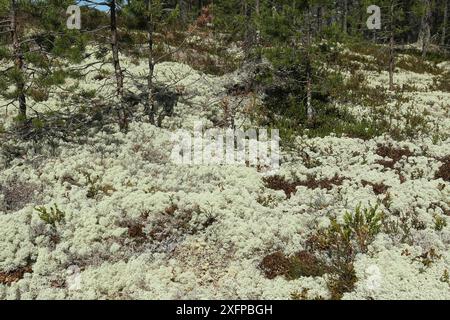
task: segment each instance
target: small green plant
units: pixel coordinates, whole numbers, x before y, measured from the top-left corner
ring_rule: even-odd
[[[56,224],[64,220],[65,214],[64,212],[60,210],[56,204],[54,204],[54,207],[50,207],[49,211],[45,206],[40,207],[36,207],[35,210],[39,212],[39,218],[45,222],[45,223],[50,225],[54,227],[56,226]]]
[[[423,268],[420,268],[420,271],[423,272],[425,268],[429,268],[432,264],[441,259],[442,259],[442,255],[437,253],[436,249],[432,248],[417,257],[416,257],[412,260],[419,262],[423,265]]]
[[[44,127],[44,123],[41,119],[37,118],[33,118],[32,120],[32,124],[35,129],[42,129]]]
[[[93,177],[90,173],[86,172],[82,172],[82,173],[86,178],[87,182],[86,186],[88,187],[87,193],[86,194],[87,198],[93,199],[94,198],[101,193],[107,195],[111,193],[116,191],[116,190],[112,185],[108,184],[103,185],[99,183],[101,177],[97,175]]]
[[[368,244],[370,244],[381,230],[383,223],[384,214],[378,211],[378,205],[372,207],[361,209],[361,204],[356,208],[354,213],[346,212],[344,216],[343,233],[349,238],[353,238],[356,242],[361,252],[366,252]]]
[[[268,207],[273,208],[277,206],[278,202],[278,200],[276,196],[272,194],[268,194],[268,195],[261,194],[260,196],[259,194],[256,200],[258,203],[265,207]]]
[[[96,198],[94,197],[98,194],[99,190],[97,183],[101,177],[97,176],[93,178],[91,176],[89,173],[84,173],[85,176],[87,180],[88,191],[86,196],[89,198]]]
[[[285,276],[289,279],[296,279],[300,277],[318,277],[323,275],[330,271],[329,266],[323,261],[310,252],[304,250],[297,253],[289,259],[289,268]]]
[[[447,222],[446,219],[438,215],[437,215],[435,216],[434,217],[434,229],[437,231],[441,231],[447,226]]]
[[[363,208],[359,205],[354,212],[347,212],[344,214],[343,223],[339,223],[335,218],[331,220],[330,226],[324,230],[320,230],[308,240],[308,244],[313,253],[317,251],[327,257],[327,268],[330,274],[328,281],[328,287],[330,291],[332,299],[341,299],[344,293],[352,291],[357,280],[353,264],[357,253],[363,253],[367,252],[369,244],[374,240],[376,235],[380,232],[383,225],[384,213],[378,210],[378,205],[373,207]]]
[[[80,94],[82,96],[87,99],[91,99],[95,97],[96,95],[96,90],[93,90],[83,89]]]
[[[330,225],[327,229],[318,231],[316,235],[309,240],[311,246],[318,249],[331,251],[332,255],[336,255],[336,257],[342,257],[360,252],[364,253],[367,252],[368,246],[374,239],[376,235],[380,232],[383,225],[384,218],[384,214],[378,211],[378,204],[377,206],[362,209],[361,206],[356,207],[354,212],[347,212],[344,214],[343,223],[339,223],[337,219],[333,218]]]
[[[331,219],[330,225],[313,233],[306,242],[306,250],[301,251],[292,256],[288,257],[279,251],[266,256],[259,265],[264,272],[267,278],[272,279],[281,275],[285,276],[288,280],[296,279],[300,277],[322,276],[327,274],[327,284],[332,300],[341,299],[344,293],[353,291],[357,279],[353,264],[357,253],[367,252],[368,247],[382,229],[384,220],[384,213],[378,210],[378,206],[371,206],[363,209],[360,204],[353,212],[345,212],[343,222],[339,222],[336,218]],[[292,296],[294,298],[305,298],[304,294]]]
[[[449,271],[446,269],[445,269],[443,274],[440,279],[440,281],[446,283],[450,285],[450,278]]]

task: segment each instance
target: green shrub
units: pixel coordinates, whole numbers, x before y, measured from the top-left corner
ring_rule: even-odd
[[[436,75],[440,74],[443,71],[437,67],[436,66],[425,61],[420,58],[413,56],[408,56],[398,60],[396,64],[397,67],[404,70],[409,71],[416,73],[422,74],[427,73],[431,74]]]
[[[436,231],[442,231],[447,225],[447,221],[442,217],[438,215],[437,214],[434,218],[434,221],[435,227],[434,227]]]
[[[450,72],[448,71],[434,78],[433,79],[433,84],[431,88],[432,90],[439,91],[450,92]]]
[[[353,212],[345,212],[342,223],[332,217],[330,225],[326,228],[315,231],[306,242],[306,250],[301,250],[289,258],[279,251],[266,256],[259,265],[269,279],[282,275],[289,280],[296,279],[300,277],[322,276],[327,274],[327,283],[332,299],[341,299],[344,293],[352,291],[357,280],[353,264],[357,253],[367,253],[368,248],[384,225],[384,213],[378,210],[378,206],[371,206],[365,209],[358,205]]]
[[[64,212],[60,210],[56,204],[54,204],[54,207],[50,207],[49,211],[45,206],[40,207],[36,207],[35,210],[39,212],[39,218],[45,222],[45,223],[55,227],[57,223],[59,223],[64,220],[65,216]]]
[[[378,204],[377,206],[361,209],[361,205],[356,208],[354,213],[346,212],[344,216],[343,233],[356,242],[360,252],[366,252],[368,244],[370,244],[381,230],[383,224],[384,214],[378,211]]]
[[[308,240],[311,250],[322,254],[327,262],[331,274],[328,280],[328,287],[330,291],[332,299],[341,299],[344,293],[352,291],[357,280],[353,265],[356,254],[367,252],[368,246],[375,238],[375,237],[381,230],[383,224],[384,214],[378,211],[378,206],[363,209],[359,205],[353,213],[346,212],[344,216],[343,223],[338,223],[336,219],[332,219],[329,227],[324,230],[320,230]]]

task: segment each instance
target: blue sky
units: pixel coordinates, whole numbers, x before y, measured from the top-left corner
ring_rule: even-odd
[[[105,11],[109,8],[106,6],[96,6],[96,9],[103,10],[101,11]],[[100,3],[101,2],[106,2],[103,0],[92,0],[92,1]],[[83,5],[84,3],[84,1],[80,1],[82,2],[79,4]]]

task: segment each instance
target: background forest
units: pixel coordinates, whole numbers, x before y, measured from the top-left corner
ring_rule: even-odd
[[[332,100],[364,99],[357,88],[352,88],[350,82],[345,84],[340,74],[328,66],[333,65],[351,70],[355,86],[359,83],[355,65],[364,61],[342,50],[344,45],[357,52],[372,54],[376,60],[376,67],[389,72],[389,90],[394,91],[396,65],[409,63],[411,68],[425,68],[423,60],[428,58],[435,63],[445,61],[448,44],[448,1],[377,1],[382,13],[381,29],[370,30],[367,26],[369,1],[224,1],[81,1],[81,30],[69,30],[66,25],[67,18],[66,9],[77,1],[1,1],[1,58],[4,66],[0,78],[2,96],[7,103],[3,107],[13,106],[19,110],[16,119],[19,131],[28,136],[48,131],[46,125],[66,127],[67,115],[48,115],[33,111],[35,105],[45,104],[49,98],[68,78],[79,79],[109,63],[115,68],[113,74],[104,76],[116,86],[115,95],[103,96],[98,92],[90,92],[86,95],[66,88],[61,103],[65,108],[83,99],[99,98],[117,113],[117,123],[124,131],[134,114],[130,104],[144,103],[148,122],[159,125],[170,110],[159,110],[165,101],[158,101],[157,96],[164,96],[153,76],[156,64],[167,61],[179,61],[187,63],[198,70],[217,75],[222,75],[246,66],[253,67],[253,75],[240,90],[265,93],[258,117],[264,124],[282,127],[284,132],[297,131],[299,127],[312,129],[315,134],[326,134],[335,131],[364,136],[371,135],[375,129],[372,124],[358,122],[349,115],[336,110],[331,105]],[[123,83],[129,75],[123,65],[120,55],[137,59],[147,59],[148,65],[139,84],[142,89],[139,96]],[[382,103],[383,89],[370,93],[373,103]],[[399,54],[412,53],[409,62],[397,61]],[[204,40],[201,44],[191,41],[196,35]],[[448,85],[448,73],[441,80],[441,85]],[[379,124],[377,130],[389,130],[384,123]],[[368,133],[359,132],[362,126],[371,128]],[[164,88],[176,95],[176,88]],[[78,116],[87,116],[82,110],[77,110]]]
[[[449,0],[277,0],[177,0],[84,0],[0,0],[0,299],[449,299],[450,239],[450,71]],[[261,165],[180,165],[170,162],[174,134],[178,129],[191,130],[199,120],[206,129],[279,129],[282,165],[276,173]]]

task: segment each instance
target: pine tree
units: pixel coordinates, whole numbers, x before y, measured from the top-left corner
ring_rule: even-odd
[[[114,102],[117,106],[116,107],[118,114],[119,126],[122,131],[126,131],[128,128],[128,118],[125,104],[123,100],[124,96],[124,73],[121,66],[120,55],[120,45],[118,27],[118,12],[125,2],[122,0],[106,0],[102,2],[90,0],[86,0],[81,3],[84,4],[88,4],[93,7],[105,6],[108,7],[109,15],[109,39],[111,51],[111,64],[113,65],[116,91]]]
[[[155,50],[155,33],[162,31],[177,20],[179,16],[179,8],[176,2],[173,6],[167,5],[160,0],[134,0],[128,4],[126,9],[128,19],[136,21],[136,25],[143,28],[139,31],[145,31],[147,37],[146,50],[148,69],[147,73],[146,112],[151,123],[160,126],[165,115],[164,110],[160,110],[156,100],[156,84],[154,80],[154,73],[158,60]]]
[[[1,96],[8,101],[8,105],[18,105],[18,115],[17,120],[22,123],[27,120],[27,111],[31,105],[41,103],[47,100],[53,87],[63,84],[67,76],[75,76],[70,67],[69,62],[80,62],[85,45],[84,39],[77,30],[67,30],[66,25],[66,9],[73,1],[56,0],[40,1],[11,0],[1,2],[0,15],[8,21],[9,25],[6,29],[11,36],[2,43],[0,59],[4,61],[5,69],[1,70],[0,77]],[[13,85],[15,90],[10,90]]]
[[[19,117],[22,119],[26,119],[26,113],[27,109],[26,105],[25,86],[25,79],[24,57],[21,46],[21,40],[19,36],[18,18],[19,10],[18,4],[16,0],[11,0],[9,3],[9,14],[6,19],[2,21],[9,22],[9,31],[11,35],[11,43],[12,49],[9,53],[6,48],[2,48],[2,59],[10,60],[9,59],[14,61],[13,66],[2,71],[0,81],[2,81],[3,92],[2,96],[8,99],[12,99],[11,102],[18,100],[19,106]],[[6,90],[11,82],[13,82],[15,86],[15,92],[11,93],[7,92]],[[3,4],[2,8],[4,12],[8,10],[8,7]]]
[[[271,94],[274,100],[268,94],[266,104],[276,112],[281,112],[292,120],[310,126],[314,125],[318,107],[321,103],[316,91],[320,70],[320,62],[324,60],[318,47],[320,39],[319,28],[313,13],[317,6],[326,7],[325,1],[309,0],[280,2],[280,8],[273,7],[271,2],[263,2],[260,27],[263,46],[270,43],[270,47],[263,48],[263,53],[275,67],[275,75],[270,75],[269,79],[276,77],[281,77],[280,87],[276,89],[271,84],[272,90]],[[278,105],[279,110],[275,111]]]

